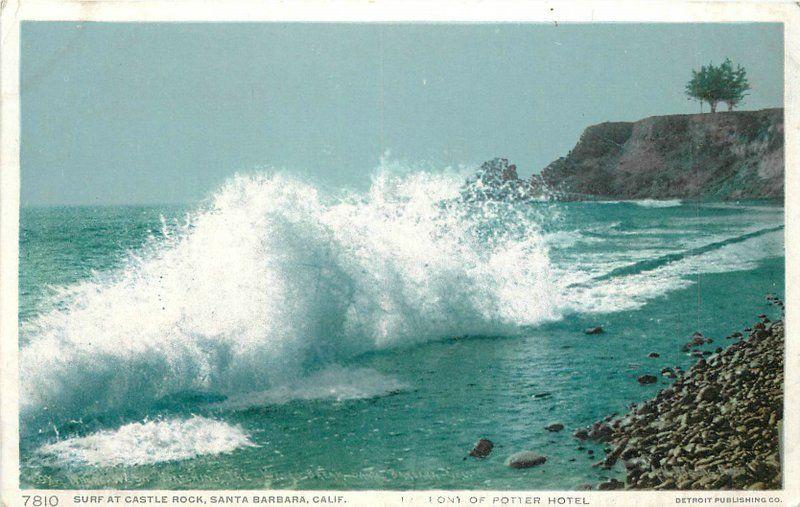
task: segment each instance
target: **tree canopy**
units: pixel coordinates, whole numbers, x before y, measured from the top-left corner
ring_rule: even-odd
[[[686,94],[691,98],[709,103],[712,113],[716,111],[717,104],[724,101],[728,106],[730,112],[746,95],[750,88],[745,69],[739,65],[734,66],[730,59],[726,58],[722,64],[716,66],[712,63],[702,66],[700,70],[692,70],[692,77],[686,86]]]

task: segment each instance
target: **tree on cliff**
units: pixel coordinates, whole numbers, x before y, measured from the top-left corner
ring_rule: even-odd
[[[734,66],[730,59],[726,59],[721,65],[716,66],[712,63],[702,66],[700,70],[692,70],[692,78],[686,86],[686,94],[691,98],[709,103],[712,113],[716,112],[716,108],[719,102],[726,102],[729,112],[743,99],[750,88],[745,69],[739,65]]]

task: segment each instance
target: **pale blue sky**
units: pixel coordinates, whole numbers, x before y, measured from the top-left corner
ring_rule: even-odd
[[[783,42],[781,24],[680,25],[410,24],[399,25],[323,24],[142,24],[25,22],[22,29],[22,204],[30,205],[193,202],[206,196],[232,174],[271,166],[299,172],[325,186],[365,187],[383,152],[390,151],[393,158],[427,167],[478,163],[495,156],[508,156],[526,177],[569,150],[587,125],[612,120],[634,120],[653,115],[698,112],[698,103],[688,101],[682,92],[692,67],[729,57],[747,68],[753,89],[743,104],[744,110],[782,106]]]

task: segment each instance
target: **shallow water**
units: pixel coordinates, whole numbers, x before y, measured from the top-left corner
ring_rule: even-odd
[[[715,340],[708,349],[726,345],[725,335],[751,324],[757,313],[775,314],[764,298],[766,291],[783,295],[783,207],[760,203],[712,204],[665,202],[466,204],[458,201],[456,176],[413,175],[378,178],[366,194],[328,196],[305,184],[280,177],[243,177],[232,182],[203,207],[30,208],[22,211],[20,285],[23,485],[44,488],[95,488],[568,489],[620,473],[590,467],[604,451],[591,443],[596,459],[579,450],[571,431],[653,395],[665,383],[641,387],[635,377],[692,361],[679,347],[697,329]],[[505,458],[522,449],[547,455],[547,464],[523,471],[506,467]],[[497,445],[487,460],[463,459],[478,438],[490,438]],[[552,421],[566,424],[562,433],[543,430]],[[600,324],[603,335],[584,335],[582,329]]]

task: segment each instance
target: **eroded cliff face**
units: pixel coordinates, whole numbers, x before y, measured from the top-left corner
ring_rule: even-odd
[[[784,142],[783,109],[650,117],[636,122],[612,122],[591,126],[585,130],[576,146],[568,155],[553,162],[530,181],[535,189],[543,184],[562,198],[579,200],[595,197],[625,198],[782,199],[784,192]]]

